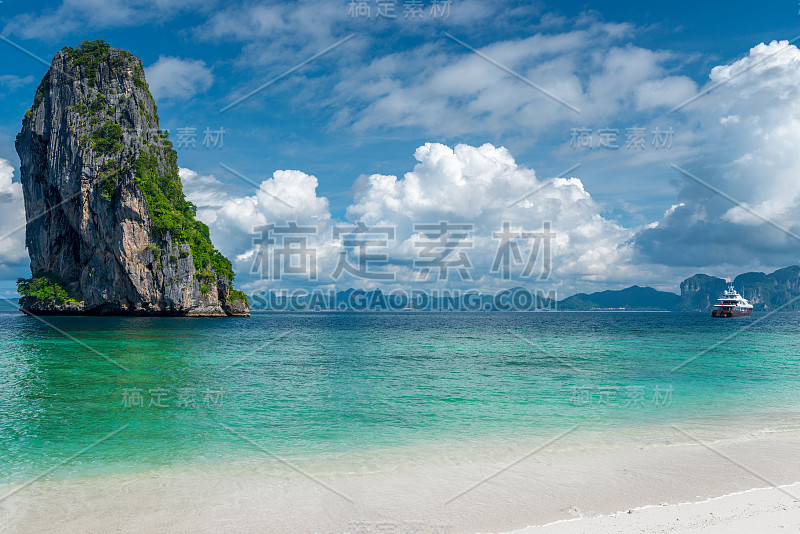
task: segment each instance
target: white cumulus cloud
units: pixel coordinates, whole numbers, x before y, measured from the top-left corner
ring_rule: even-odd
[[[269,178],[261,182],[259,189],[248,195],[238,196],[228,193],[229,188],[213,176],[202,176],[189,169],[179,169],[187,198],[198,207],[198,218],[209,225],[213,242],[227,257],[231,258],[240,274],[247,275],[251,269],[257,248],[253,240],[261,234],[259,228],[270,223],[286,226],[291,222],[301,226],[316,228],[315,234],[309,236],[309,246],[317,251],[320,272],[323,264],[327,267],[335,256],[336,247],[330,240],[332,221],[327,199],[316,195],[318,181],[316,177],[297,170],[278,170]]]
[[[14,169],[8,160],[0,159],[0,264],[5,266],[24,262],[28,258],[25,246],[25,216],[24,203],[21,184],[13,181]]]
[[[679,163],[681,167],[716,190],[712,191],[695,179],[675,173],[680,185],[677,205],[668,210],[657,226],[643,231],[636,239],[637,248],[646,261],[670,265],[707,266],[741,265],[747,261],[751,268],[781,267],[799,261],[798,247],[800,242],[790,234],[800,235],[800,150],[800,108],[796,105],[800,98],[800,50],[784,41],[754,46],[746,56],[732,63],[712,68],[706,88],[714,88],[681,109],[695,144],[695,153]],[[784,232],[767,223],[764,218],[789,231]]]
[[[383,250],[390,259],[377,270],[396,273],[395,281],[381,287],[407,286],[419,282],[419,268],[412,263],[419,258],[419,243],[423,231],[416,224],[470,225],[470,236],[461,240],[471,265],[470,279],[450,278],[447,285],[490,290],[515,284],[541,283],[543,288],[567,291],[599,282],[616,282],[628,278],[637,280],[644,274],[629,263],[631,249],[628,241],[634,233],[601,216],[602,206],[594,200],[577,177],[562,177],[550,180],[539,180],[534,171],[518,164],[506,148],[485,144],[479,147],[461,144],[452,148],[438,143],[426,143],[414,152],[418,163],[402,177],[376,174],[359,177],[353,187],[354,197],[343,221],[331,218],[327,199],[317,195],[318,179],[298,170],[276,171],[251,195],[212,194],[223,189],[214,177],[200,177],[185,168],[181,172],[189,198],[196,202],[212,230],[212,236],[226,254],[236,258],[240,273],[249,269],[256,254],[253,239],[253,229],[264,224],[313,226],[318,230],[308,241],[317,251],[318,283],[337,284],[340,288],[353,286],[370,287],[377,283],[346,276],[338,281],[330,278],[338,262],[341,244],[332,238],[333,227],[363,223],[370,227],[392,227],[396,233]],[[501,231],[505,223],[512,232],[543,232],[548,225],[552,234],[552,272],[549,281],[537,282],[544,269],[542,249],[539,254],[531,277],[522,277],[524,262],[511,265],[511,280],[503,280],[499,272],[491,272],[500,241],[494,234]],[[520,250],[526,262],[532,249],[533,239],[520,241]],[[248,287],[265,287],[263,282]]]
[[[214,79],[211,71],[202,60],[186,59],[162,55],[156,62],[145,69],[147,81],[151,91],[155,98],[180,98],[187,99],[210,88]]]

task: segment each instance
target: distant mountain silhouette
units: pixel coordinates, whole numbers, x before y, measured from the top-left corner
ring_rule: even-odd
[[[580,293],[567,298],[558,303],[558,309],[569,310],[615,309],[648,310],[673,310],[681,300],[680,296],[674,293],[659,291],[650,287],[632,286],[621,290],[608,290],[590,294]]]
[[[612,309],[690,311],[709,311],[729,285],[725,279],[705,274],[696,274],[683,281],[680,285],[680,295],[668,292],[657,291],[653,288],[634,286],[621,290],[600,292],[589,294],[580,293],[559,302],[558,309],[573,310]],[[800,266],[795,265],[781,269],[769,274],[761,272],[751,272],[738,275],[733,280],[734,288],[753,304],[755,311],[771,311],[783,307],[788,311],[800,311],[800,300],[786,306],[794,298],[800,296]]]
[[[369,311],[531,311],[544,309],[574,311],[609,310],[690,311],[709,311],[728,286],[726,279],[704,274],[695,274],[680,283],[680,294],[662,291],[649,287],[632,286],[621,290],[608,290],[592,293],[578,293],[557,302],[541,292],[519,287],[507,289],[494,294],[482,294],[472,291],[445,290],[433,294],[420,290],[396,294],[383,292],[379,289],[369,290],[351,288],[340,292],[326,290],[322,293],[307,294],[285,297],[268,291],[251,295],[252,306],[254,310]],[[733,282],[736,289],[752,303],[755,311],[770,311],[783,307],[788,311],[800,310],[800,301],[787,305],[794,298],[800,296],[800,266],[795,265],[778,270],[772,273],[752,272],[738,275]]]
[[[787,305],[794,298],[800,296],[800,266],[795,265],[781,269],[769,274],[761,272],[751,272],[738,275],[733,279],[734,288],[754,305],[754,311],[771,311],[785,306],[786,311],[793,311],[800,310],[800,301]],[[728,285],[724,279],[702,274],[698,274],[685,280],[681,285],[681,302],[676,310],[709,310]]]
[[[795,265],[784,268],[767,275],[761,272],[741,274],[734,279],[734,287],[753,304],[755,310],[771,311],[785,305],[800,294],[800,266]],[[784,308],[788,311],[800,310],[800,302],[796,302]]]

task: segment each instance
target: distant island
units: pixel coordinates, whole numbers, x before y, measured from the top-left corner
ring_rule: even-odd
[[[559,300],[535,290],[519,287],[503,290],[493,294],[445,289],[432,292],[420,290],[389,292],[351,288],[343,291],[298,290],[288,295],[267,291],[251,294],[253,309],[267,311],[523,311],[550,310],[577,311],[709,311],[729,284],[725,279],[703,274],[696,274],[680,283],[681,294],[662,291],[649,287],[632,286],[621,290],[607,290],[589,294],[581,293]],[[787,311],[800,311],[800,301],[787,305],[793,298],[800,296],[800,266],[794,265],[771,273],[751,272],[739,275],[732,283],[753,305],[756,311],[771,311],[781,308]]]
[[[82,43],[78,49],[66,47],[56,54],[36,91],[32,107],[26,112],[16,141],[26,213],[26,245],[30,256],[32,277],[18,280],[21,311],[34,314],[85,314],[185,316],[249,316],[247,295],[234,289],[232,264],[211,243],[208,227],[196,219],[196,207],[185,199],[177,165],[177,155],[165,132],[160,129],[157,108],[146,81],[141,59],[99,40]]]
[[[589,294],[581,293],[569,297],[557,303],[557,308],[563,310],[595,310],[608,309],[682,311],[709,311],[730,283],[725,279],[705,274],[696,274],[683,281],[680,285],[680,294],[660,291],[650,287],[633,286],[620,290],[609,290]],[[771,311],[785,305],[795,297],[800,296],[800,266],[794,265],[777,270],[769,275],[762,272],[749,272],[736,276],[732,282],[736,290],[752,303],[755,311]],[[785,307],[787,311],[800,311],[800,301]]]

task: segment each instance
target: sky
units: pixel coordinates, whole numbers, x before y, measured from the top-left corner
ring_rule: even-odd
[[[25,218],[14,139],[51,57],[63,47],[98,38],[141,57],[161,121],[176,147],[185,192],[209,227],[214,244],[233,261],[238,285],[249,292],[297,287],[346,288],[454,287],[487,291],[519,285],[567,294],[642,285],[677,292],[680,281],[698,271],[729,278],[746,271],[767,271],[798,263],[800,180],[800,109],[798,105],[800,7],[796,3],[490,2],[473,0],[260,2],[72,0],[38,3],[4,0],[0,5],[0,235],[22,226]],[[22,231],[0,240],[0,294],[13,295],[15,278],[31,273]],[[315,233],[293,233],[313,255],[279,256],[292,224]],[[360,223],[372,231],[346,233]],[[302,270],[291,261],[309,260]]]

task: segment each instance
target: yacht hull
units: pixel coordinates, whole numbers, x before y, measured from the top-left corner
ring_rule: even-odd
[[[725,310],[714,309],[712,312],[712,317],[726,317],[724,318],[733,317],[749,317],[752,313],[752,309],[740,310],[733,309],[731,310]]]

